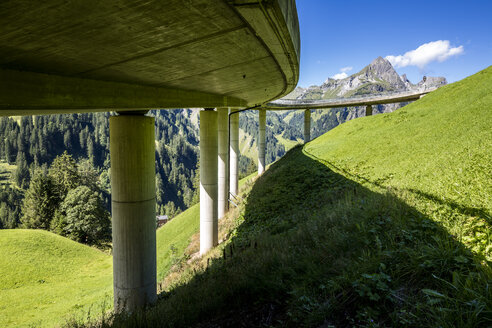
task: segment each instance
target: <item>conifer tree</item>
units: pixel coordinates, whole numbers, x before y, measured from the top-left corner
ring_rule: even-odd
[[[39,170],[35,172],[30,184],[29,188],[26,193],[23,205],[23,215],[21,221],[26,228],[41,229],[49,229],[50,225],[52,219],[58,203],[57,197],[55,193],[55,187],[51,178],[43,173],[43,172]]]

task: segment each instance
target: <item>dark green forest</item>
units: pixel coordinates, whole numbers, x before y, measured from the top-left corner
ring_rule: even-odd
[[[110,192],[109,127],[108,119],[111,113],[97,113],[93,114],[75,114],[14,117],[0,117],[0,158],[2,165],[11,164],[17,165],[9,180],[3,173],[1,177],[2,187],[0,191],[0,228],[15,228],[21,226],[29,227],[50,228],[45,225],[38,226],[29,225],[26,216],[29,191],[31,184],[49,184],[48,178],[53,170],[53,162],[65,152],[69,154],[75,165],[74,170],[80,172],[92,172],[93,186],[89,188],[98,194],[106,211],[110,211]],[[175,110],[173,111],[152,111],[151,115],[155,116],[156,158],[157,213],[173,216],[190,206],[194,200],[198,154],[198,130],[190,119],[190,111]],[[64,200],[73,188],[65,188],[58,197],[59,201]],[[79,190],[79,195],[91,199],[88,195]],[[80,179],[75,179],[77,186],[83,185]],[[53,219],[54,213],[50,213],[47,220]]]

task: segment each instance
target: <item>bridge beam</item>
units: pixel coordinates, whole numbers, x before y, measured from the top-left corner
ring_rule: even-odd
[[[266,111],[265,109],[261,109],[260,111],[259,109],[259,125],[258,148],[258,175],[261,175],[265,170],[265,160],[266,144],[265,139],[266,141]]]
[[[200,111],[200,254],[203,254],[218,244],[218,190],[217,186],[218,182],[218,145],[217,112],[210,108]]]
[[[154,118],[145,116],[143,112],[134,112],[129,115],[123,113],[118,116],[110,117],[110,147],[111,169],[112,209],[113,272],[114,300],[114,307],[116,312],[130,311],[156,301],[156,263],[155,168],[155,151]]]
[[[230,115],[230,165],[229,163],[230,171],[230,180],[229,178],[230,187],[229,191],[232,195],[236,196],[238,193],[238,169],[239,147],[239,112],[234,114]]]
[[[217,108],[218,122],[217,121],[218,129],[218,219],[224,216],[228,209],[228,194],[229,192],[227,172],[228,160],[228,128],[229,130],[228,121],[228,108]]]
[[[372,105],[367,105],[366,107],[365,116],[371,116],[372,114]]]
[[[304,112],[304,143],[306,143],[310,141],[310,137],[311,121],[311,113],[310,109],[306,109]]]

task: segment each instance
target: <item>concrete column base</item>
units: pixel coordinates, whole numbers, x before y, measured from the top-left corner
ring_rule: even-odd
[[[311,138],[310,139],[311,120],[311,112],[309,109],[304,111],[304,143],[305,143],[309,142]]]
[[[204,254],[218,244],[218,185],[218,140],[217,117],[217,112],[213,110],[207,109],[200,112],[200,254]]]
[[[145,116],[141,113],[131,113],[134,115],[126,115],[114,116],[110,118],[110,146],[111,168],[112,206],[113,269],[114,307],[116,312],[127,311],[132,311],[147,304],[155,302],[157,298],[156,291],[156,236],[155,195],[155,153],[154,118]]]
[[[230,115],[230,165],[229,163],[230,170],[230,174],[229,181],[230,185],[229,190],[232,195],[238,195],[238,168],[239,146],[239,113],[237,113]]]
[[[266,141],[266,110],[260,110],[259,113],[259,126],[258,149],[258,175],[261,175],[265,170],[265,163]]]
[[[228,122],[228,108],[219,108],[217,109],[218,140],[218,218],[222,218],[228,210],[228,195],[229,191],[227,174],[228,168],[228,135],[229,131]]]

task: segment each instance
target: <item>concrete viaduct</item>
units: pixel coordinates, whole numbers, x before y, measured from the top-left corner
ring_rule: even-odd
[[[310,140],[310,109],[318,108],[383,104],[383,99],[360,103],[347,103],[347,98],[334,106],[322,102],[274,101],[290,93],[296,86],[299,74],[299,29],[295,0],[206,0],[142,1],[49,0],[43,2],[12,0],[0,2],[0,116],[36,115],[109,111],[118,113],[110,118],[110,139],[112,206],[113,269],[114,302],[116,311],[128,311],[156,301],[155,167],[154,118],[145,115],[150,109],[205,108],[200,113],[200,254],[217,245],[218,219],[227,211],[229,194],[237,195],[238,185],[237,169],[239,129],[237,112],[245,108],[259,109],[258,174],[265,170],[265,140],[266,110],[306,109],[305,140]],[[415,94],[412,98],[399,98],[389,102],[407,101],[417,99]]]

